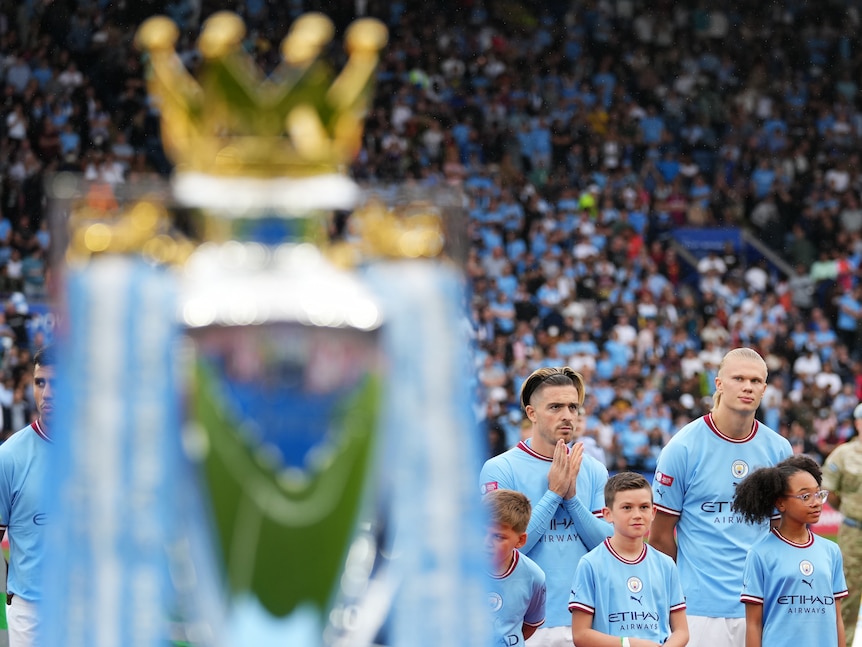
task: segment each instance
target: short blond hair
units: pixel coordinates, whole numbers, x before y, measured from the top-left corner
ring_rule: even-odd
[[[762,356],[754,349],[746,347],[738,347],[727,352],[722,359],[718,366],[717,375],[721,374],[728,360],[738,359],[745,360],[758,361],[762,364],[767,377],[768,375],[768,368],[766,363]],[[713,396],[712,411],[716,410],[720,401],[721,393],[716,390]]]
[[[519,534],[525,532],[529,523],[532,511],[530,501],[523,493],[508,489],[498,489],[487,492],[483,498],[483,504],[487,507],[491,520],[499,524],[507,525]]]

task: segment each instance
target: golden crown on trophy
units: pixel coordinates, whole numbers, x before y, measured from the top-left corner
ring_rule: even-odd
[[[386,27],[377,19],[365,18],[354,21],[344,34],[344,45],[349,60],[337,76],[322,57],[335,32],[332,21],[321,13],[308,13],[296,19],[281,44],[281,62],[271,75],[265,75],[244,50],[245,27],[239,15],[225,11],[214,14],[205,22],[198,41],[201,63],[197,79],[188,71],[176,51],[179,30],[173,21],[161,15],[150,18],[138,28],[135,44],[149,55],[149,91],[159,104],[163,147],[176,166],[177,173],[196,173],[222,177],[303,178],[343,172],[360,150],[364,118],[371,100],[375,70],[388,37]]]

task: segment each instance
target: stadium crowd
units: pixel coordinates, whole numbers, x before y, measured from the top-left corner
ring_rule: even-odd
[[[27,305],[44,301],[50,240],[42,182],[46,174],[67,169],[114,184],[171,171],[159,142],[158,115],[145,94],[141,57],[131,43],[137,25],[150,14],[166,13],[181,25],[181,58],[193,69],[199,60],[193,44],[199,23],[216,9],[238,9],[249,27],[247,46],[265,70],[278,63],[278,44],[296,15],[315,8],[332,16],[340,29],[359,13],[380,17],[391,29],[362,151],[351,172],[362,182],[391,181],[462,188],[468,202],[470,317],[475,332],[478,416],[495,454],[520,438],[519,390],[523,379],[540,366],[568,365],[586,375],[586,431],[608,468],[653,471],[657,454],[681,423],[708,411],[717,361],[732,346],[752,346],[767,360],[771,377],[759,418],[788,437],[794,446],[821,459],[852,432],[852,411],[862,395],[862,348],[858,336],[862,307],[862,167],[858,151],[862,132],[862,55],[856,35],[861,17],[852,2],[781,0],[772,3],[616,0],[526,2],[463,0],[440,4],[409,0],[340,2],[250,0],[242,4],[206,1],[2,0],[0,4],[0,76],[4,114],[0,122],[0,287],[10,342],[4,345],[0,399],[5,408],[27,381],[26,356],[45,336],[27,328]],[[673,243],[679,227],[737,227],[753,231],[794,269],[790,274],[732,244],[691,264]]]

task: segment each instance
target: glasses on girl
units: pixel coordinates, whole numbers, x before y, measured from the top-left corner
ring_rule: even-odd
[[[815,501],[822,503],[826,501],[829,491],[827,490],[818,490],[820,491],[794,495],[784,495],[791,498],[796,498],[800,500],[805,504],[809,504]]]

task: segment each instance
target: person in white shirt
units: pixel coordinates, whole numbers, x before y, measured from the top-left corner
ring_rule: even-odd
[[[822,363],[820,358],[812,347],[807,347],[804,354],[802,354],[793,362],[793,374],[809,384],[814,376],[822,370]]]

